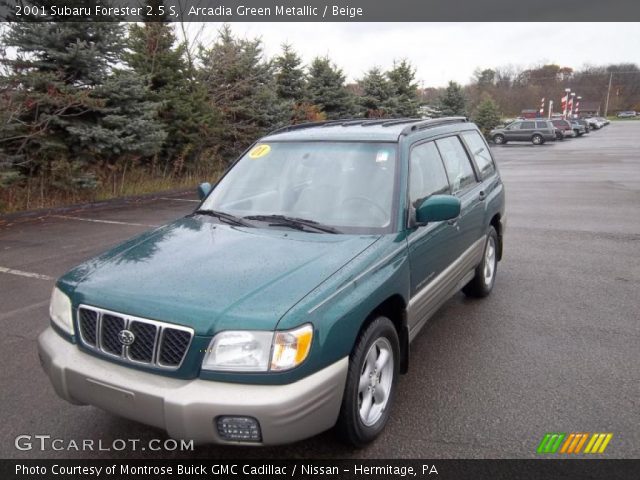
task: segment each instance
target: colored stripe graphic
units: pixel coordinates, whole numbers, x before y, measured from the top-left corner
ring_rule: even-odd
[[[585,450],[585,453],[589,453],[593,454],[598,453],[604,453],[612,437],[612,433],[594,433],[589,441]]]
[[[586,442],[586,447],[583,453],[592,454],[604,453],[613,436],[613,433],[577,433],[575,432],[567,434],[563,433],[551,432],[545,434],[537,449],[537,453],[542,454],[552,454],[556,453],[565,454],[580,454]]]
[[[559,453],[575,454],[580,453],[581,449],[589,435],[585,433],[571,433],[567,438],[561,449]]]
[[[566,435],[565,433],[547,433],[539,445],[537,451],[539,453],[551,454],[556,453],[562,441]]]

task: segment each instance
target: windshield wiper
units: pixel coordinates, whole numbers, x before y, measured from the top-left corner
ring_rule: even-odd
[[[341,233],[338,229],[330,226],[321,224],[313,220],[294,217],[290,217],[282,215],[273,214],[271,215],[254,215],[243,217],[243,219],[273,222],[269,226],[285,226],[300,230],[305,230],[309,228],[328,233],[336,234]]]
[[[211,216],[215,217],[226,222],[227,223],[240,226],[253,227],[251,223],[245,221],[241,218],[236,216],[229,213],[208,209],[199,209],[194,212],[195,214]]]

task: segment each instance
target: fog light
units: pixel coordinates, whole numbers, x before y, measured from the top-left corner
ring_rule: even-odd
[[[226,440],[234,441],[261,442],[261,433],[259,423],[255,418],[249,417],[242,417],[222,416],[217,418],[217,429],[220,437]]]

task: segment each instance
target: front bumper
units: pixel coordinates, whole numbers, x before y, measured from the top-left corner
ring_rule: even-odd
[[[89,404],[121,416],[166,430],[171,437],[194,440],[195,444],[210,443],[239,443],[225,440],[218,435],[215,420],[219,415],[250,416],[258,420],[261,428],[263,445],[289,443],[309,437],[331,428],[337,420],[347,375],[348,356],[300,381],[285,385],[252,385],[217,382],[199,379],[186,380],[169,378],[117,365],[88,355],[61,337],[50,326],[38,337],[38,350],[43,368],[49,377],[57,394],[62,398],[74,404]]]

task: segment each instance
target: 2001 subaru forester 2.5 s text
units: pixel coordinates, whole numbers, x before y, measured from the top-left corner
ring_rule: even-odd
[[[203,201],[193,214],[133,239],[73,269],[58,280],[50,303],[51,326],[38,337],[41,361],[59,396],[73,403],[88,404],[168,431],[171,436],[206,443],[278,444],[302,439],[336,426],[343,439],[360,446],[374,439],[388,422],[399,374],[407,370],[410,342],[440,305],[460,289],[474,298],[488,295],[493,287],[505,229],[504,188],[488,146],[476,126],[459,117],[428,120],[359,120],[289,126],[260,139],[230,168],[213,189],[207,183],[198,187]]]

